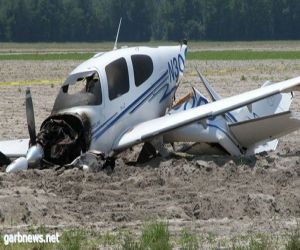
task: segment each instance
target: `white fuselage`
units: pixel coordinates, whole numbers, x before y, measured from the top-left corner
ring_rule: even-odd
[[[88,116],[91,126],[91,140],[90,149],[99,150],[107,154],[110,153],[118,138],[130,128],[139,123],[162,116],[165,114],[167,108],[171,105],[176,89],[176,84],[183,71],[186,51],[186,45],[176,46],[152,48],[146,47],[138,47],[121,49],[96,55],[73,70],[70,75],[93,70],[97,71],[100,79],[102,92],[102,104],[93,106],[81,106],[60,110],[58,114],[69,113],[76,113],[80,114],[84,113]],[[117,97],[111,100],[109,91],[109,85],[106,67],[120,58],[125,59],[127,65],[129,81],[129,90]],[[145,55],[151,58],[153,65],[153,72],[145,81],[136,87],[135,71],[132,59],[133,55]]]

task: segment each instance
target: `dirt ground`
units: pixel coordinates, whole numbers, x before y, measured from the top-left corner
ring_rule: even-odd
[[[0,233],[15,232],[26,228],[31,225],[44,225],[50,228],[61,229],[75,227],[91,227],[99,231],[112,230],[119,228],[127,228],[138,231],[145,220],[160,218],[167,220],[173,234],[185,227],[196,233],[217,235],[219,237],[231,237],[251,232],[258,233],[282,234],[295,228],[300,217],[300,133],[296,132],[281,139],[277,151],[247,158],[236,158],[228,156],[190,155],[180,156],[168,159],[156,158],[145,164],[129,164],[136,158],[137,148],[121,155],[113,172],[90,173],[75,169],[65,171],[43,170],[33,170],[12,174],[0,173]],[[177,95],[187,93],[192,85],[204,91],[194,69],[194,65],[203,72],[222,96],[228,96],[259,87],[265,80],[280,81],[300,75],[300,61],[274,60],[260,61],[192,61],[188,62],[186,75]],[[26,61],[0,61],[0,82],[63,79],[79,63],[68,61],[34,62]],[[0,138],[5,139],[27,137],[24,100],[26,85],[0,86],[1,99],[0,120]],[[31,85],[37,126],[50,114],[59,85]],[[296,96],[292,109],[299,114],[300,108],[300,96]]]

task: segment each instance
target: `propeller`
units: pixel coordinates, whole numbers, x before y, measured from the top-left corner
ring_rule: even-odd
[[[30,140],[30,147],[27,153],[26,157],[21,157],[17,159],[8,165],[6,169],[6,172],[16,172],[18,171],[28,169],[26,168],[38,166],[40,162],[44,156],[44,151],[41,145],[37,144],[36,141],[36,135],[35,122],[33,105],[30,88],[26,88],[26,99],[25,103],[26,107],[26,115]]]
[[[29,86],[26,90],[26,114],[28,129],[29,134],[30,138],[30,145],[35,145],[36,143],[36,136],[35,121],[33,105],[31,93]]]

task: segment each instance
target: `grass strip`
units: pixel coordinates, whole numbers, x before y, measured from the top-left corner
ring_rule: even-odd
[[[64,60],[79,60],[81,61],[86,60],[90,58],[96,54],[94,53],[76,53],[74,52],[70,53],[66,52],[68,53],[28,53],[4,54],[0,54],[0,61],[3,60],[22,60],[43,61]]]
[[[192,52],[188,53],[187,59],[190,60],[263,60],[278,59],[282,59],[295,60],[300,59],[300,51],[260,51],[240,50],[226,50],[222,51],[202,51]]]
[[[0,82],[0,86],[24,86],[35,85],[52,84],[50,85],[62,84],[64,81],[64,79],[54,79],[52,80],[40,80],[22,81],[4,82]]]
[[[274,59],[272,60],[281,59],[292,60],[296,60],[300,59],[300,51],[262,51],[240,50],[223,50],[221,51],[193,51],[188,53],[187,59],[190,60],[267,60]],[[81,52],[83,53],[75,52],[66,52],[62,53],[14,53],[0,54],[0,60],[25,60],[40,61],[63,60],[74,60],[83,61],[88,59],[95,55],[95,53],[88,52]]]
[[[184,228],[178,233],[171,235],[167,222],[157,221],[153,221],[144,224],[139,233],[121,229],[116,231],[97,232],[92,229],[68,229],[59,234],[59,243],[54,244],[48,243],[12,243],[8,244],[7,239],[3,234],[0,234],[0,250],[30,250],[34,249],[45,250],[62,250],[67,249],[78,250],[85,249],[89,250],[100,249],[127,250],[163,250],[180,249],[185,250],[208,249],[221,249],[250,250],[260,250],[264,249],[271,250],[275,250],[279,249],[290,250],[300,249],[300,231],[299,226],[286,234],[250,233],[227,238],[217,236],[212,233],[204,234],[196,234]],[[42,227],[34,229],[33,227],[26,233],[47,235],[49,233],[47,229]],[[55,231],[50,234],[56,234]]]

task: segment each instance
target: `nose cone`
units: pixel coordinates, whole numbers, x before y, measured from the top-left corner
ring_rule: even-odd
[[[7,166],[6,171],[7,173],[18,172],[16,171],[26,170],[28,167],[28,163],[26,158],[25,157],[21,157],[17,159]]]
[[[28,150],[26,158],[25,157],[21,157],[12,162],[11,164],[7,166],[6,171],[8,173],[10,173],[28,169],[28,167],[34,167],[39,165],[41,163],[40,162],[44,156],[44,152],[42,148],[38,143],[37,145],[33,146]]]
[[[26,158],[28,162],[28,165],[32,167],[39,165],[39,164],[41,160],[44,156],[44,152],[42,147],[38,144],[33,146],[28,150]]]

